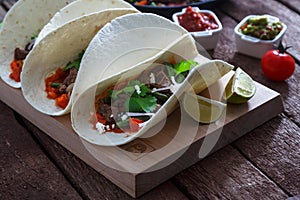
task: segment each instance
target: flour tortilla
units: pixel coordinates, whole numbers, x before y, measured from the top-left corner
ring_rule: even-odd
[[[127,70],[110,77],[93,85],[83,92],[73,104],[71,115],[72,126],[75,131],[80,137],[93,144],[105,146],[111,146],[122,145],[131,141],[136,138],[141,136],[148,131],[155,125],[163,120],[177,107],[178,103],[177,97],[181,96],[183,92],[187,92],[192,91],[198,93],[202,91],[214,83],[234,67],[229,64],[219,60],[210,60],[198,54],[193,38],[189,34],[183,36],[168,47],[151,58]],[[122,80],[139,75],[143,70],[151,68],[153,63],[162,63],[165,61],[169,61],[170,59],[178,62],[183,59],[188,60],[193,60],[198,62],[199,66],[193,69],[179,88],[155,114],[151,119],[147,121],[144,127],[137,132],[133,134],[128,133],[118,134],[112,132],[108,132],[101,134],[94,128],[90,121],[92,113],[95,113],[95,96],[101,93],[109,86],[121,80]]]
[[[137,13],[122,16],[115,19],[110,23],[106,24],[97,34],[93,39],[87,49],[81,63],[81,68],[84,69],[78,76],[73,90],[74,96],[73,100],[75,101],[77,97],[91,85],[98,81],[104,79],[121,71],[129,68],[153,56],[171,44],[179,38],[188,33],[186,30],[169,20],[157,15],[148,13]]]
[[[106,9],[117,8],[134,8],[132,5],[122,0],[78,0],[71,3],[63,8],[53,16],[49,23],[45,25],[39,34],[37,40],[36,38],[36,42],[38,42],[48,34],[67,23],[79,17],[90,14],[94,12],[98,12]]]
[[[26,100],[36,109],[45,114],[56,116],[62,115],[68,113],[71,108],[71,100],[66,108],[62,109],[56,106],[54,100],[47,99],[45,89],[45,80],[49,75],[57,70],[57,68],[65,66],[67,63],[76,59],[79,53],[86,49],[88,45],[97,32],[107,23],[119,16],[137,12],[136,9],[129,8],[125,9],[108,9],[95,13],[81,17],[62,26],[49,34],[35,46],[26,58],[21,75],[21,81],[23,94]]]
[[[8,12],[5,17],[3,21],[3,25],[0,34],[0,73],[2,80],[12,87],[19,88],[21,84],[9,78],[9,74],[11,73],[10,64],[14,57],[14,50],[18,47],[24,49],[25,45],[31,41],[31,37],[36,34],[40,32],[44,25],[46,25],[55,13],[60,9],[73,1],[74,0],[51,0],[53,1],[45,0],[19,0]]]

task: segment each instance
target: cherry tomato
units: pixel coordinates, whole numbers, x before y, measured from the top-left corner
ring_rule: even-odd
[[[265,53],[262,58],[261,63],[262,70],[265,75],[270,79],[276,81],[282,81],[288,79],[293,73],[295,69],[295,60],[288,54],[284,52],[286,51],[274,50],[270,50]]]

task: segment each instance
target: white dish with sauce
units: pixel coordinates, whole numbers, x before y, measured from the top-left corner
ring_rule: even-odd
[[[204,49],[209,50],[214,49],[216,46],[218,41],[219,35],[223,28],[221,23],[217,16],[216,17],[215,13],[209,10],[201,10],[197,7],[192,7],[193,11],[201,13],[208,14],[214,17],[215,20],[217,25],[218,25],[218,28],[212,30],[200,31],[194,32],[190,32],[190,33],[194,38],[198,44],[197,43],[198,50],[199,48],[198,46],[201,45]],[[185,8],[180,12],[174,13],[172,17],[173,21],[177,24],[180,25],[178,20],[178,16],[183,14],[186,12],[186,8]]]
[[[282,29],[278,35],[272,40],[264,40],[254,37],[243,34],[239,29],[244,25],[249,18],[260,17],[264,16],[267,17],[268,21],[272,22],[276,22],[280,21],[278,18],[270,15],[248,15],[236,26],[234,30],[235,34],[236,46],[238,52],[243,54],[257,58],[261,58],[264,54],[266,52],[269,50],[275,49],[276,47],[282,39],[283,36],[287,29],[287,26],[282,22],[281,21],[282,27]]]

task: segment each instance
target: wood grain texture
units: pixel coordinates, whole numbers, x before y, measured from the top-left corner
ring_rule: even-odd
[[[228,146],[217,152],[193,166],[184,171],[172,179],[175,184],[188,194],[189,198],[194,199],[248,199],[246,200],[254,199],[283,199],[288,196],[280,189],[276,185],[249,162],[237,151],[231,147]]]
[[[249,74],[251,75],[253,79],[274,90],[280,93],[282,97],[284,104],[284,110],[287,115],[296,123],[300,126],[300,106],[299,101],[300,87],[299,89],[300,81],[300,66],[296,64],[296,69],[292,77],[282,82],[275,82],[270,80],[266,78],[261,69],[261,65],[260,60],[245,56],[236,52],[235,41],[233,30],[237,23],[235,20],[223,13],[216,10],[216,13],[220,18],[224,28],[220,35],[219,42],[215,50],[212,54],[212,57],[219,59],[224,60],[234,65],[243,69]]]
[[[6,14],[6,10],[2,7],[0,7],[0,21],[2,21],[2,20]]]
[[[283,188],[287,192],[293,196],[300,194],[300,128],[283,115],[282,115],[256,129],[251,133],[234,143],[234,145],[262,171],[267,174],[274,181]]]
[[[115,147],[107,148],[99,146],[92,146],[86,142],[81,141],[79,137],[72,131],[69,116],[55,118],[41,114],[29,105],[23,98],[20,91],[12,88],[0,81],[0,87],[3,93],[0,93],[0,98],[10,106],[33,123],[42,130],[95,169],[103,174],[120,187],[134,197],[139,196],[143,194],[187,167],[199,160],[198,152],[203,138],[207,133],[211,139],[218,137],[218,131],[222,128],[224,137],[222,137],[216,146],[220,148],[229,143],[275,116],[282,111],[280,96],[275,92],[257,83],[257,92],[255,97],[246,104],[237,106],[228,106],[225,123],[218,123],[214,124],[207,130],[207,126],[198,126],[196,138],[187,138],[185,134],[177,134],[177,128],[173,125],[180,120],[175,114],[170,117],[163,130],[155,137],[147,138],[147,144],[151,141],[151,146],[154,147],[162,142],[172,140],[171,147],[169,141],[167,147],[157,151],[153,151],[148,154],[136,160],[124,155],[119,148]],[[156,177],[148,174],[148,178],[143,180],[143,176],[137,176],[149,169],[154,169],[158,166],[166,162],[173,157],[181,154],[181,150],[191,143],[184,140],[191,140],[197,147],[193,153],[191,158],[173,170],[162,169],[162,174]],[[133,168],[138,171],[136,173],[126,173],[122,171],[113,170],[113,166],[117,167],[117,165],[129,170]],[[245,122],[252,119],[257,113],[261,113],[252,123],[245,126]],[[185,127],[185,132],[187,131],[193,134],[193,125]],[[110,163],[106,166],[104,162],[110,159]],[[186,159],[180,157],[179,162]],[[171,139],[174,134],[176,139]],[[218,88],[223,84],[219,83]],[[152,173],[156,173],[155,169]]]
[[[232,30],[237,22],[230,17],[221,12],[216,12],[221,16],[222,22],[225,28],[221,34],[220,42],[212,57],[214,57],[225,60],[237,66],[241,66],[248,73],[257,81],[281,93],[284,104],[284,115],[279,118],[276,118],[267,123],[267,124],[255,129],[254,133],[251,133],[239,140],[237,147],[241,152],[245,153],[250,160],[267,174],[283,188],[289,193],[294,195],[299,193],[299,175],[294,178],[292,174],[298,174],[294,171],[300,171],[299,164],[299,140],[298,135],[299,131],[300,117],[299,92],[300,69],[298,65],[296,66],[296,70],[293,76],[284,82],[274,82],[267,79],[263,74],[260,68],[260,60],[241,55],[235,52],[234,36],[232,34]],[[257,153],[256,146],[266,146],[270,145],[267,151],[269,153],[259,157],[260,161],[253,156]],[[270,165],[275,164],[276,173],[270,172]],[[273,144],[269,141],[276,141],[277,139],[279,144]],[[280,148],[284,148],[286,155],[281,152]],[[244,144],[251,143],[244,150]],[[276,158],[270,163],[269,162],[270,158]],[[293,147],[293,144],[298,145],[298,148]],[[263,153],[265,148],[259,148]],[[280,178],[286,177],[285,182]]]
[[[288,7],[288,8],[293,10],[299,13],[300,13],[300,1],[298,0],[276,0],[282,3]]]
[[[294,43],[298,40],[300,29],[298,23],[295,23],[300,21],[300,17],[299,14],[289,9],[284,5],[277,1],[273,0],[264,1],[258,0],[247,1],[243,1],[227,0],[224,4],[221,9],[228,15],[234,18],[238,22],[242,20],[246,16],[252,14],[269,14],[277,17],[287,25],[288,29],[284,37],[284,41],[289,45],[294,46],[288,52],[300,60],[300,43]]]
[[[291,78],[284,82],[279,83],[268,80],[262,73],[260,66],[260,61],[261,60],[242,55],[236,52],[235,41],[233,29],[237,25],[238,21],[229,16],[232,15],[237,16],[244,15],[248,4],[253,2],[247,1],[246,3],[238,2],[234,3],[230,2],[224,6],[225,13],[215,9],[216,13],[221,20],[223,27],[217,47],[211,55],[215,58],[221,59],[233,64],[238,67],[241,67],[257,81],[281,93],[284,102],[285,114],[299,126],[300,119],[299,94],[299,75],[300,73],[298,64],[294,74]],[[274,159],[272,163],[276,165],[277,173],[271,173],[270,170],[264,172],[269,175],[270,173],[270,178],[276,182],[288,193],[292,195],[299,193],[298,179],[295,177],[289,176],[289,174],[297,174],[294,170],[299,171],[299,158],[297,157],[299,154],[299,149],[284,145],[287,151],[291,150],[291,153],[278,160]],[[291,135],[298,132],[295,130],[296,125],[289,121],[290,124],[287,126],[288,118],[284,117],[285,124],[277,118],[270,121],[268,124],[281,128],[274,133],[275,135],[280,133],[280,136],[273,140],[279,139],[279,143],[277,148],[276,145],[272,145],[269,149],[271,157],[266,155],[260,157],[260,167],[257,171],[270,168],[270,164],[266,164],[272,156],[276,158],[281,158],[282,154],[279,149],[282,147],[280,142],[289,141],[297,144],[298,139],[293,138],[295,142],[292,142],[288,134],[281,134],[283,132],[290,132]],[[190,177],[201,172],[198,173],[193,170],[186,172],[185,176],[181,176],[175,179],[184,187],[182,188],[189,187],[191,183],[195,183],[202,182],[202,185],[198,187],[192,187],[192,189],[187,191],[187,195],[191,193],[192,197],[202,198],[221,198],[217,196],[215,191],[222,191],[222,189],[211,189],[210,192],[206,192],[200,188],[210,184],[210,178],[204,177],[194,180],[190,180]],[[268,142],[267,139],[262,138],[262,136],[257,139],[254,136],[250,138],[246,136],[239,140],[239,144],[250,142],[253,149],[257,146]],[[258,130],[261,134],[261,130],[269,130],[270,126],[265,125],[254,130],[255,134]],[[258,164],[258,160],[251,157],[248,159],[256,165]],[[237,147],[239,151],[244,152],[243,145],[238,145]],[[238,9],[233,9],[234,6],[241,6],[242,11],[238,11]],[[255,154],[256,153],[246,149],[247,153],[244,153],[247,155],[251,153]],[[287,180],[283,181],[280,177],[287,177]],[[227,172],[232,173],[233,169],[228,169]],[[288,130],[291,125],[294,129]],[[269,134],[273,134],[273,131],[269,131]],[[245,3],[245,9],[243,11],[243,6]],[[222,185],[218,185],[218,187],[225,187]],[[259,150],[263,152],[263,148]],[[293,158],[289,161],[289,157]],[[208,196],[200,196],[204,194]],[[253,170],[251,167],[249,171]],[[222,159],[221,155],[219,159]]]
[[[0,131],[1,135],[0,140],[0,199],[78,199],[82,199],[79,195],[50,160],[46,156],[44,153],[35,142],[27,131],[22,127],[18,123],[15,119],[12,111],[0,101]]]
[[[146,194],[140,199],[187,199],[174,185],[178,186],[190,199],[242,199],[261,199],[261,194],[271,191],[270,199],[284,199],[288,196],[285,192],[291,195],[299,194],[299,185],[297,177],[299,177],[299,138],[299,124],[300,120],[299,107],[299,66],[297,66],[296,74],[290,79],[282,83],[271,82],[264,77],[260,69],[260,60],[237,54],[235,49],[233,29],[237,22],[247,14],[262,14],[266,11],[273,13],[284,13],[284,19],[289,19],[297,15],[293,12],[287,12],[286,7],[275,1],[240,1],[229,0],[219,11],[215,9],[224,26],[217,48],[213,53],[213,58],[219,58],[241,67],[258,81],[281,93],[285,104],[285,114],[272,120],[234,143],[234,148],[229,146],[178,175],[171,182],[169,181]],[[78,192],[86,199],[132,199],[101,175],[78,159],[35,127],[26,122],[26,124],[47,152],[67,178],[71,181]],[[299,28],[291,31],[289,24],[288,36],[294,36],[288,40],[294,42]],[[290,51],[299,61],[299,43]],[[8,8],[13,3],[3,3]],[[263,147],[268,148],[266,155],[262,153],[265,149]],[[294,1],[280,0],[282,2],[289,3]],[[283,7],[285,11],[275,11]],[[268,7],[269,2],[272,6]]]
[[[24,118],[21,118],[26,126],[34,136],[41,144],[49,154],[50,157],[55,160],[56,164],[69,180],[73,183],[76,189],[84,198],[89,199],[125,199],[132,199],[131,197],[100,174],[86,164],[52,139]],[[183,199],[187,198],[170,182],[165,183],[141,197],[140,199],[169,199],[174,199],[178,198]]]
[[[18,1],[16,0],[3,0],[2,3],[2,7],[3,7],[7,10],[8,10]]]

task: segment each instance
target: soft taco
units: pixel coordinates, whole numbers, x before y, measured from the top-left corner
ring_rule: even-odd
[[[199,93],[212,84],[228,72],[234,68],[227,63],[219,60],[209,60],[198,54],[193,38],[188,34],[180,38],[167,48],[145,61],[127,70],[114,75],[99,82],[93,85],[83,92],[74,103],[71,112],[71,119],[73,128],[78,135],[91,143],[106,146],[122,145],[140,136],[148,131],[155,125],[161,121],[177,107],[178,103],[178,98],[185,92],[192,92]]]
[[[118,17],[107,24],[98,32],[89,45],[80,65],[85,69],[78,75],[77,80],[74,86],[74,100],[89,86],[100,80],[115,74],[122,70],[129,68],[153,56],[171,44],[176,40],[187,33],[186,30],[167,19],[157,15],[148,13],[139,13],[135,14],[131,14]]]
[[[22,91],[25,98],[32,106],[41,112],[50,115],[62,115],[69,112],[71,107],[71,101],[72,87],[79,72],[78,68],[82,55],[90,42],[97,32],[107,23],[119,16],[131,13],[137,13],[136,9],[128,8],[124,8],[120,9],[108,9],[80,17],[60,27],[56,30],[50,33],[34,47],[25,60],[21,76]]]
[[[79,21],[71,25],[67,24],[64,28],[58,28],[52,36],[47,36],[35,47],[26,60],[22,74],[22,81],[23,93],[28,102],[40,111],[46,114],[55,116],[65,114],[69,112],[74,98],[84,91],[89,85],[93,84],[103,78],[114,74],[146,59],[154,55],[170,44],[179,37],[186,33],[184,29],[178,26],[171,21],[153,14],[134,13],[133,9],[127,9],[134,14],[121,15],[105,25],[96,35],[82,55],[82,50],[86,48],[88,40],[83,43],[80,38],[86,35],[86,31],[94,33],[94,26],[102,20],[108,21],[106,14],[113,13],[118,13],[116,9],[107,9],[106,11],[102,11],[103,19],[99,20],[94,20],[93,24],[82,28]],[[76,74],[76,78],[67,76],[63,78],[65,74],[63,68],[57,66],[64,65],[68,68],[74,64],[79,70],[72,69],[72,74]],[[121,57],[123,65],[117,65],[113,61]],[[72,84],[66,83],[69,79],[73,79]],[[123,55],[127,51],[134,51],[130,54]],[[156,39],[159,34],[163,40]],[[151,31],[145,32],[150,27]],[[151,49],[147,51],[141,48]],[[136,19],[141,19],[138,23]],[[50,53],[49,49],[54,49]],[[126,9],[122,9],[124,13]],[[35,77],[33,81],[31,77]],[[75,61],[67,64],[70,61]]]
[[[39,34],[36,40],[36,42],[38,42],[48,34],[54,30],[75,19],[82,16],[90,14],[94,12],[98,12],[102,10],[108,9],[119,8],[134,8],[133,6],[125,1],[121,0],[76,0],[68,5],[68,6],[63,7],[60,11],[56,13],[50,21],[50,22],[45,25]]]
[[[58,10],[72,2],[74,0],[55,0],[51,1],[43,0],[19,0],[8,12],[5,17],[3,21],[3,25],[0,34],[0,75],[4,82],[13,87],[18,88],[20,87],[20,69],[23,63],[24,59],[32,48],[36,37],[43,27],[43,26],[47,24],[52,17]]]

